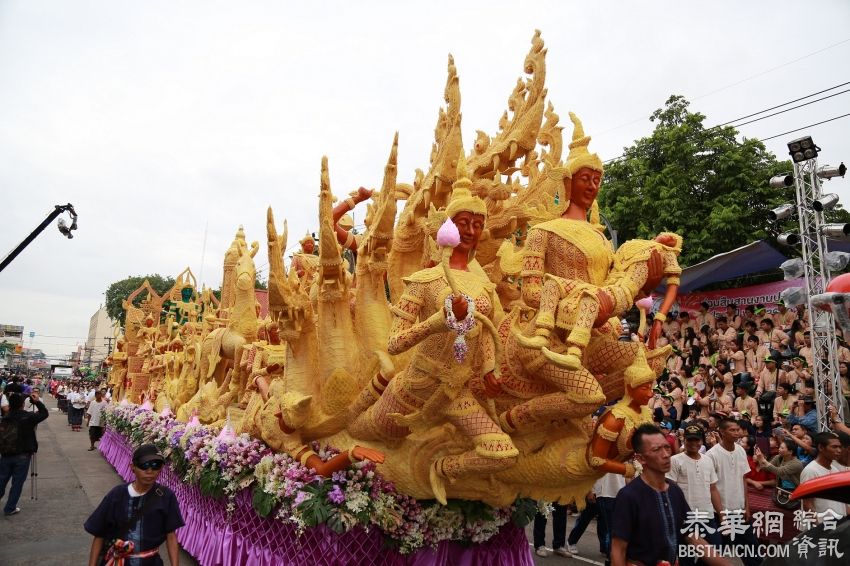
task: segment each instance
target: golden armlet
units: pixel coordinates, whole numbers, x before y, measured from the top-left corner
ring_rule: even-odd
[[[415,322],[417,318],[416,315],[407,312],[397,306],[393,306],[389,308],[393,314],[401,318],[410,322]]]
[[[604,427],[600,425],[597,429],[597,434],[604,439],[612,442],[617,440],[619,433],[617,432],[611,431]]]

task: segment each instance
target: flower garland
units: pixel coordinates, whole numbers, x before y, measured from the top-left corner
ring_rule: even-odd
[[[235,495],[242,489],[253,488],[253,508],[263,517],[273,516],[278,520],[295,525],[299,533],[323,523],[339,534],[357,527],[381,529],[389,544],[403,554],[411,553],[425,546],[433,547],[445,540],[481,543],[498,533],[501,527],[512,520],[522,528],[532,520],[537,508],[532,500],[518,499],[511,507],[495,508],[478,501],[451,500],[445,507],[432,500],[421,501],[399,492],[375,470],[375,463],[368,461],[358,462],[328,478],[322,477],[284,453],[275,453],[262,442],[245,434],[223,437],[212,427],[179,422],[171,415],[164,415],[133,405],[111,405],[103,411],[106,425],[125,437],[134,445],[153,443],[160,449],[182,481],[198,485],[204,495],[217,498],[228,497],[228,510],[233,510]],[[312,449],[325,461],[340,451],[314,443]]]

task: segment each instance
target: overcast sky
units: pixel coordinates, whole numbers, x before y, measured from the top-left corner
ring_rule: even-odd
[[[256,265],[265,267],[265,208],[272,204],[279,222],[289,219],[291,246],[315,223],[321,155],[328,155],[332,188],[340,198],[359,185],[379,186],[393,133],[399,130],[399,181],[411,182],[416,167],[426,169],[445,80],[447,53],[454,54],[461,84],[464,142],[468,149],[477,128],[493,135],[537,27],[547,46],[548,95],[565,124],[570,109],[582,117],[594,150],[607,160],[653,129],[647,117],[673,93],[686,96],[711,126],[850,81],[850,2],[721,1],[707,2],[494,2],[361,2],[228,2],[3,0],[0,11],[0,255],[15,247],[57,204],[72,202],[81,217],[73,240],[66,240],[52,225],[0,275],[0,323],[20,324],[37,333],[33,345],[51,354],[66,354],[87,335],[90,316],[99,308],[107,285],[132,274],[175,275],[188,265],[208,286],[220,285],[223,254],[239,224],[262,245]],[[743,136],[762,138],[850,112],[850,93],[741,127]],[[850,162],[850,117],[807,130],[822,149],[820,163]],[[850,202],[850,179],[830,182],[846,207]],[[765,143],[781,157],[795,133]]]

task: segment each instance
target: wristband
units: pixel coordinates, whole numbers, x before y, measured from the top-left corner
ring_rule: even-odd
[[[657,312],[654,316],[654,320],[658,320],[662,322],[662,323],[666,321],[668,316],[661,312]]]

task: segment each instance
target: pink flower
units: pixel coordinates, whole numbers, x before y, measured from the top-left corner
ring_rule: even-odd
[[[453,248],[457,246],[460,242],[460,235],[458,230],[451,218],[448,218],[439,229],[437,233],[437,244],[442,247],[447,246]]]

